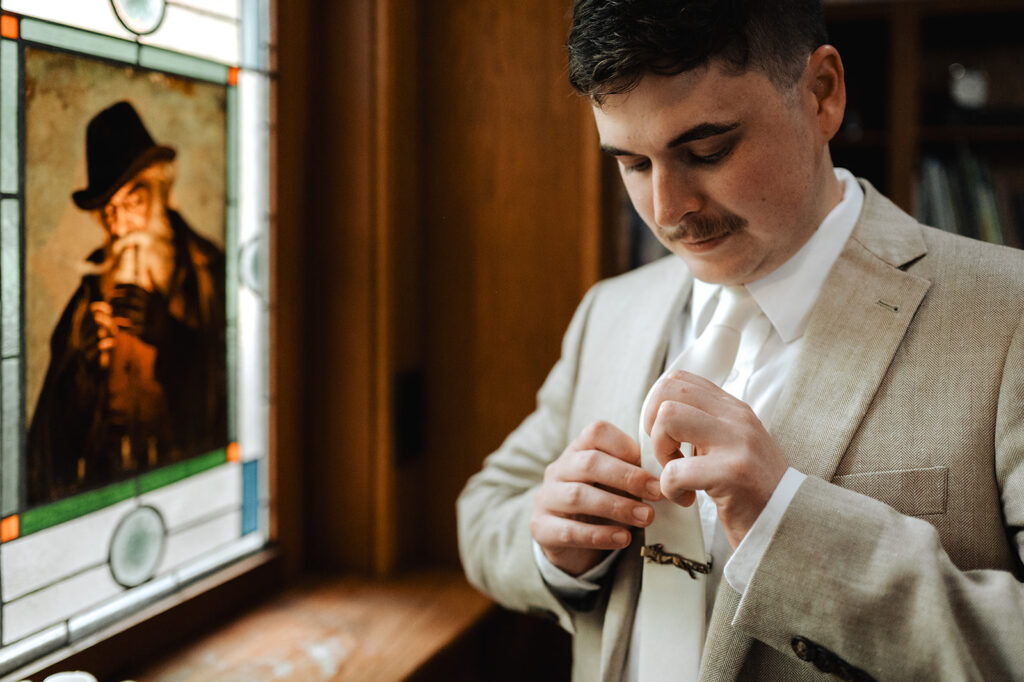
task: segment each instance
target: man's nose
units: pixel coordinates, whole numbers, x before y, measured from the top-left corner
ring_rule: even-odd
[[[679,225],[688,214],[698,211],[702,204],[701,192],[685,171],[677,169],[663,168],[654,170],[652,181],[653,218],[658,226],[669,228]]]
[[[132,216],[119,216],[119,219],[114,223],[112,231],[116,237],[121,237],[133,232],[143,230],[146,224],[136,217]]]

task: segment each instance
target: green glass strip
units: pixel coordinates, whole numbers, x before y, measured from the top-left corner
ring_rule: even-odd
[[[113,484],[97,490],[84,493],[41,507],[24,512],[21,517],[21,536],[28,535],[104,508],[133,497],[138,493],[148,492],[218,466],[226,461],[226,449],[222,448],[171,466],[140,476],[138,481],[131,480]]]
[[[218,83],[227,83],[229,70],[227,66],[195,57],[181,54],[149,46],[141,46],[138,63],[143,67],[177,74]]]
[[[23,427],[21,413],[21,362],[19,358],[4,359],[1,366],[2,380],[0,387],[2,394],[2,402],[0,432],[0,447],[2,447],[2,460],[0,460],[0,516],[7,516],[16,512],[21,508],[20,491],[20,471]]]
[[[19,191],[19,97],[18,87],[20,68],[18,47],[15,41],[3,40],[0,44],[0,192],[13,194]]]
[[[0,350],[4,359],[19,356],[21,351],[20,337],[21,317],[21,255],[20,232],[20,207],[18,199],[5,199],[0,202]]]
[[[176,464],[165,467],[143,475],[139,477],[140,493],[146,493],[215,467],[226,461],[226,449],[222,448],[212,452],[192,458]]]
[[[109,59],[125,62],[135,63],[137,45],[133,42],[65,26],[24,18],[21,22],[21,34],[22,39]]]
[[[107,486],[101,489],[84,493],[23,513],[21,517],[21,536],[28,535],[112,505],[135,496],[136,490],[136,482],[130,480]]]

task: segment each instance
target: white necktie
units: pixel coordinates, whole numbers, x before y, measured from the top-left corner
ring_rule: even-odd
[[[705,634],[705,581],[711,567],[704,545],[698,504],[685,508],[666,500],[654,503],[655,519],[645,532],[643,579],[639,603],[640,648],[639,655],[639,682],[667,682],[671,680],[696,680]],[[668,366],[666,373],[679,369],[693,372],[719,385],[725,382],[735,362],[743,329],[761,310],[743,286],[722,287],[713,318],[701,335]],[[640,440],[643,468],[659,477],[663,469],[654,456],[651,440],[640,423]],[[679,449],[686,457],[693,453],[689,443],[683,443]],[[649,392],[640,414],[645,414],[650,396]]]

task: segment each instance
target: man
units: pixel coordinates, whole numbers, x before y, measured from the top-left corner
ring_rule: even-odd
[[[123,100],[96,115],[89,123],[86,134],[88,187],[72,193],[76,206],[91,213],[105,233],[105,243],[88,257],[82,281],[63,313],[51,337],[50,362],[30,428],[28,443],[30,504],[42,503],[226,445],[225,302],[223,253],[209,241],[196,234],[167,202],[174,179],[175,150],[155,143],[133,107]]]
[[[642,679],[647,666],[705,625],[700,616],[661,613],[668,634],[646,626],[648,574],[659,559],[644,539],[669,509],[693,508],[709,557],[675,557],[709,586],[707,637],[698,640],[697,665],[668,679],[860,679],[1011,679],[1024,671],[1024,535],[1024,259],[1019,252],[964,239],[919,225],[867,184],[832,166],[827,144],[842,123],[845,93],[841,56],[826,42],[819,1],[760,2],[576,0],[569,46],[571,82],[591,100],[602,147],[618,160],[624,183],[639,215],[674,255],[592,288],[564,336],[562,355],[539,393],[537,408],[467,484],[458,502],[461,555],[470,581],[508,607],[551,614],[574,635],[574,680]],[[753,297],[760,312],[743,323],[731,372],[715,383],[673,365],[697,347],[720,303],[731,295]],[[658,462],[652,467],[641,460],[649,450]],[[649,641],[669,642],[653,653]]]

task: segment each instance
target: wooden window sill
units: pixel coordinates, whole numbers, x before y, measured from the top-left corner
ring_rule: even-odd
[[[206,680],[375,680],[383,682],[411,679],[431,665],[444,652],[474,629],[494,607],[489,600],[471,588],[458,571],[422,573],[387,581],[374,581],[351,578],[305,578],[299,584],[240,617],[125,676],[140,682],[168,680],[179,682]]]

